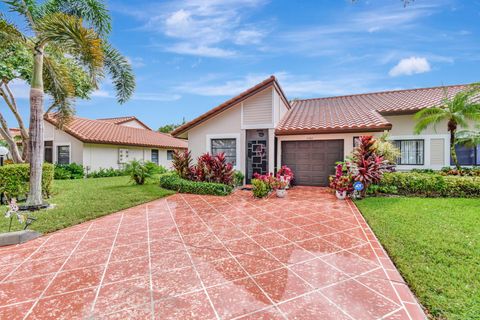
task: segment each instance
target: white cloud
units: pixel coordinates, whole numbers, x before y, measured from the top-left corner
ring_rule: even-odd
[[[261,42],[265,35],[265,33],[259,30],[253,29],[248,29],[244,30],[241,30],[236,33],[234,37],[234,43],[240,45],[257,44]]]
[[[163,93],[135,93],[131,100],[150,101],[175,101],[181,99],[181,95],[177,94]],[[116,99],[114,92],[99,89],[92,93],[92,97],[112,99]]]
[[[246,25],[247,17],[251,10],[264,4],[267,0],[232,0],[228,1],[214,0],[181,0],[177,1],[171,1],[154,9],[149,10],[149,14],[142,15],[137,12],[134,16],[146,21],[143,28],[153,32],[161,32],[174,42],[167,46],[163,40],[162,47],[167,51],[187,55],[223,58],[233,56],[237,54],[236,50],[232,49],[231,45],[242,46],[259,43],[266,35],[267,31],[260,31],[253,27]],[[152,14],[157,11],[162,12],[156,15]]]
[[[126,57],[127,61],[129,62],[132,67],[140,68],[145,66],[145,63],[142,57]]]
[[[178,43],[165,49],[167,51],[182,54],[199,56],[206,57],[223,58],[235,56],[236,52],[231,50],[228,50],[216,47],[211,47],[202,45],[198,46],[195,46],[189,43]]]
[[[429,72],[431,69],[430,65],[427,59],[423,57],[416,57],[412,56],[412,57],[401,59],[396,66],[395,66],[389,71],[389,75],[393,77],[404,75],[410,75],[422,73]]]

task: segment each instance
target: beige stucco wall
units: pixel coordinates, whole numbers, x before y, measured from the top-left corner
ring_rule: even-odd
[[[44,134],[44,141],[53,141],[53,161],[57,163],[57,146],[62,145],[70,145],[70,162],[72,163],[83,164],[83,143],[74,137],[57,128],[45,120],[44,122],[45,129]]]
[[[236,105],[195,127],[188,131],[188,143],[194,162],[202,154],[206,152],[211,152],[210,147],[210,139],[215,138],[237,138],[237,162],[236,169],[243,171],[245,152],[245,130],[241,129],[241,105]]]
[[[286,103],[284,102],[279,93],[275,90],[273,90],[274,94],[273,104],[274,108],[274,125],[276,126],[286,113],[288,110]]]
[[[390,132],[391,135],[414,135],[414,129],[416,122],[413,115],[399,115],[397,116],[384,116],[384,118],[392,124],[392,128]],[[427,135],[436,134],[448,134],[447,123],[443,122],[436,125],[436,127],[430,126],[421,133],[424,134],[429,134]]]

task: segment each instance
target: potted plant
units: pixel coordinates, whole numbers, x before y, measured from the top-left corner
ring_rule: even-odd
[[[286,195],[286,191],[288,184],[287,180],[283,179],[276,179],[274,186],[275,186],[276,194],[278,198],[284,198]]]
[[[338,164],[336,167],[336,175],[329,178],[330,182],[330,186],[335,192],[336,196],[339,200],[343,200],[347,197],[348,193],[352,191],[353,187],[352,182],[352,178],[348,171],[344,174],[343,164]]]
[[[282,180],[284,180],[286,183],[286,188],[287,190],[290,186],[291,181],[293,181],[294,177],[293,171],[288,167],[284,165],[278,171],[276,175],[277,179]]]

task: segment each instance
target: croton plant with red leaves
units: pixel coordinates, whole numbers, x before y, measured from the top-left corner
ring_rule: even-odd
[[[387,162],[381,156],[377,155],[375,145],[375,139],[371,136],[360,136],[359,145],[353,150],[353,160],[352,164],[354,169],[353,177],[355,181],[361,181],[364,185],[363,193],[364,195],[369,185],[379,183],[386,168]]]

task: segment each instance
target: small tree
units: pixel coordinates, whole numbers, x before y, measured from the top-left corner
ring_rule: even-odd
[[[125,168],[126,173],[130,176],[131,180],[135,182],[138,185],[143,185],[147,179],[151,178],[155,173],[156,169],[156,165],[152,163],[148,162],[142,162],[137,160],[133,160],[128,163]]]
[[[73,57],[84,69],[88,74],[94,87],[103,75],[105,70],[111,75],[117,94],[118,102],[123,103],[133,94],[135,83],[133,73],[130,65],[126,59],[107,42],[107,36],[111,29],[111,20],[104,3],[100,0],[49,0],[39,3],[34,0],[4,0],[10,10],[19,14],[26,22],[25,32],[6,20],[3,16],[0,16],[0,43],[19,43],[28,48],[32,55],[33,62],[30,85],[30,113],[29,142],[28,146],[30,154],[30,187],[26,205],[37,206],[43,202],[41,181],[42,171],[42,161],[44,152],[43,125],[45,83],[50,80],[55,92],[53,105],[58,108],[60,119],[66,119],[72,112],[72,101],[74,89],[65,73],[55,67],[55,59],[51,59],[49,48],[65,57]]]
[[[449,98],[447,90],[445,93],[445,97],[442,104],[421,110],[416,113],[414,117],[417,121],[414,129],[416,134],[419,134],[432,124],[434,127],[439,123],[445,121],[447,122],[448,131],[450,132],[450,152],[452,160],[459,171],[461,169],[457,158],[455,147],[458,141],[456,135],[459,127],[468,128],[469,126],[468,121],[480,121],[480,104],[478,101],[478,96],[480,92],[480,84],[473,84],[467,89],[456,94],[453,98]]]

